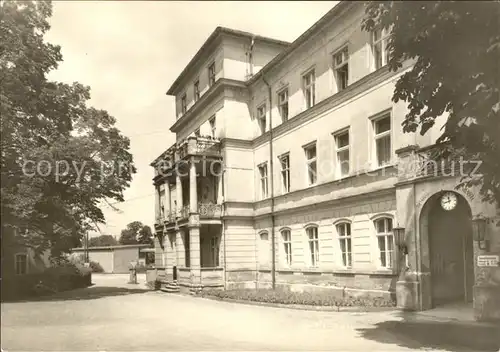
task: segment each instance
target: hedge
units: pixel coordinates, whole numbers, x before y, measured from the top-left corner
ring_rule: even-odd
[[[324,306],[341,307],[395,307],[395,301],[382,298],[359,298],[349,297],[339,298],[327,293],[294,292],[283,290],[259,289],[255,290],[249,289],[235,289],[233,290],[205,290],[201,292],[201,296],[212,297],[223,299],[244,300],[248,301],[294,305]]]

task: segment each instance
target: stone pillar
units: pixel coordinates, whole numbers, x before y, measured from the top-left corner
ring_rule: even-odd
[[[178,217],[180,216],[180,212],[183,206],[182,189],[182,185],[180,176],[177,172],[176,177],[176,197],[177,203],[176,216]]]
[[[155,220],[160,218],[160,204],[159,187],[157,186],[155,186]]]
[[[194,287],[193,288],[195,289],[201,285],[201,274],[200,251],[200,226],[193,226],[189,228],[190,252],[190,257],[191,279],[191,283]]]
[[[195,161],[193,156],[190,161],[189,179],[190,191],[190,213],[197,213],[198,211],[197,183],[196,166],[196,165]]]
[[[170,204],[171,204],[170,199],[170,186],[168,182],[166,182],[165,185],[165,199],[164,201],[165,213],[167,217],[169,213],[170,215],[171,209],[172,211]]]

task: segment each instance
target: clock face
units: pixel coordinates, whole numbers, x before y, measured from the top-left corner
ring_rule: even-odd
[[[448,211],[452,210],[456,207],[457,203],[457,197],[455,193],[451,192],[447,192],[441,196],[441,205],[444,210]]]

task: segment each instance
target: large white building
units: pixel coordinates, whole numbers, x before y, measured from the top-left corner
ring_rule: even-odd
[[[398,73],[390,72],[387,67],[386,32],[362,32],[363,3],[342,1],[291,44],[218,26],[169,89],[168,94],[176,97],[176,121],[170,129],[177,135],[176,142],[151,164],[155,169],[154,183],[157,190],[157,265],[164,281],[176,281],[183,290],[211,287],[274,287],[298,290],[327,290],[333,295],[397,296],[398,306],[407,309],[421,310],[454,301],[475,302],[475,313],[478,319],[500,317],[500,268],[492,266],[500,250],[500,236],[493,220],[500,218],[496,206],[481,203],[479,195],[454,189],[460,178],[441,169],[421,168],[440,132],[444,118],[425,135],[403,133],[401,125],[407,111],[405,104],[391,102],[395,81],[413,64],[407,61]],[[487,241],[473,241],[473,224],[484,224]],[[489,260],[487,267],[474,265],[485,258]],[[472,220],[481,213],[486,222]]]

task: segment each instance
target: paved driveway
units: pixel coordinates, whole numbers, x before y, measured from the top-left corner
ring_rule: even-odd
[[[2,348],[7,351],[168,351],[176,350],[193,351],[223,351],[288,350],[314,351],[398,351],[421,350],[466,351],[497,351],[500,346],[496,332],[490,328],[454,325],[433,321],[412,321],[397,312],[369,313],[326,312],[304,311],[243,305],[145,290],[144,276],[139,277],[140,285],[127,285],[128,275],[96,275],[93,279],[96,285],[86,289],[69,292],[41,301],[2,303],[1,321],[2,333]]]

